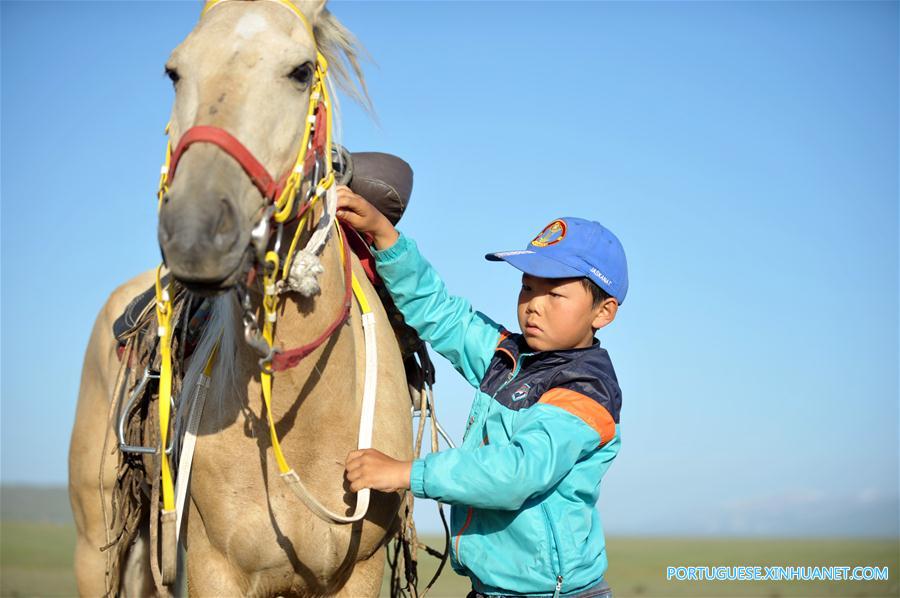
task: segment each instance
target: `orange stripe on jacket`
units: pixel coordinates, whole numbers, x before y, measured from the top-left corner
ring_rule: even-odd
[[[557,406],[579,417],[594,429],[600,436],[601,440],[600,445],[604,444],[613,438],[615,434],[615,423],[609,411],[594,400],[587,396],[577,392],[561,388],[553,388],[542,395],[538,402]]]
[[[500,345],[504,339],[510,336],[510,333],[505,329],[501,329],[499,333],[500,334],[499,339],[495,348],[495,351]]]
[[[510,336],[510,334],[506,329],[501,329],[500,333],[500,337],[495,348],[495,352],[500,351],[505,353],[509,356],[513,363],[513,368],[514,370],[517,364],[517,360],[509,350],[499,346],[502,344],[503,340]]]

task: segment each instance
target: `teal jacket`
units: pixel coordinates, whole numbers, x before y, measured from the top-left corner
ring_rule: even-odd
[[[438,274],[419,252],[414,242],[401,233],[395,245],[375,253],[377,270],[407,323],[477,389],[461,446],[431,454],[413,462],[410,481],[412,494],[450,504],[451,564],[456,571],[471,578],[474,588],[483,593],[537,596],[574,594],[601,581],[607,568],[605,541],[597,505],[601,479],[620,449],[619,418],[621,395],[609,356],[596,340],[590,348],[533,352],[520,334],[513,334],[473,308],[465,298],[450,296]]]

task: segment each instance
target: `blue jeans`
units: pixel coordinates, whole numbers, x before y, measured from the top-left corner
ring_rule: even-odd
[[[567,598],[612,598],[612,592],[610,586],[604,581],[601,582],[576,594],[564,597]],[[503,595],[484,595],[472,589],[465,598],[516,598]]]

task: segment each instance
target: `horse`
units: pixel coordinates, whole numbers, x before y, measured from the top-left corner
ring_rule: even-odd
[[[208,322],[184,372],[185,393],[207,363],[212,367],[208,396],[199,421],[180,539],[187,553],[187,590],[191,595],[318,596],[376,596],[381,588],[386,543],[396,531],[403,492],[373,492],[364,518],[341,524],[319,515],[289,489],[273,455],[276,443],[310,495],[331,512],[350,513],[358,500],[343,476],[346,455],[357,447],[357,426],[362,412],[366,353],[359,301],[351,304],[348,318],[300,363],[273,376],[270,413],[275,435],[270,433],[262,391],[266,370],[258,350],[244,341],[243,313],[264,313],[261,294],[250,292],[242,305],[235,291],[253,267],[259,266],[259,231],[271,214],[271,203],[235,157],[213,143],[197,143],[180,156],[177,175],[160,195],[158,238],[170,276],[197,296],[212,296]],[[319,0],[289,4],[289,0],[220,0],[208,4],[194,28],[168,59],[165,67],[176,89],[168,131],[171,147],[192,127],[206,126],[224,130],[242,144],[268,173],[289,172],[301,146],[315,70],[324,61],[340,86],[358,98],[367,98],[356,39]],[[113,291],[97,317],[86,349],[69,454],[69,491],[77,532],[75,571],[80,594],[148,595],[161,588],[154,567],[157,554],[145,495],[141,529],[117,563],[121,574],[109,580],[110,552],[100,550],[111,543],[109,518],[118,477],[116,431],[110,407],[119,386],[120,357],[110,327],[131,299],[152,284],[158,273],[148,270]],[[275,295],[274,345],[284,347],[302,346],[328,327],[345,294],[344,259],[375,321],[378,383],[371,446],[399,460],[412,458],[410,395],[402,357],[387,315],[358,258],[341,244],[342,235],[330,232],[321,249],[317,291],[307,296],[293,292]],[[310,225],[297,233],[300,248],[316,233],[313,224],[329,216],[326,202],[320,201],[307,210]]]

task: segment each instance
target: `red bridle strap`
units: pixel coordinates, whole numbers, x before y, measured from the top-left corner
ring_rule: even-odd
[[[275,181],[265,168],[244,145],[228,132],[218,127],[202,125],[198,125],[187,130],[180,140],[172,155],[170,166],[168,171],[166,184],[170,186],[174,178],[178,163],[182,155],[190,145],[200,142],[211,143],[219,147],[240,164],[253,183],[259,190],[263,197],[270,201],[275,201],[281,184]]]
[[[342,239],[344,260],[343,269],[345,292],[335,318],[325,331],[320,334],[314,341],[302,346],[276,352],[271,360],[271,368],[274,372],[291,368],[295,366],[308,355],[324,343],[349,317],[352,285],[351,258],[348,240],[348,226],[342,221],[338,221],[343,228],[345,233],[341,235]]]

